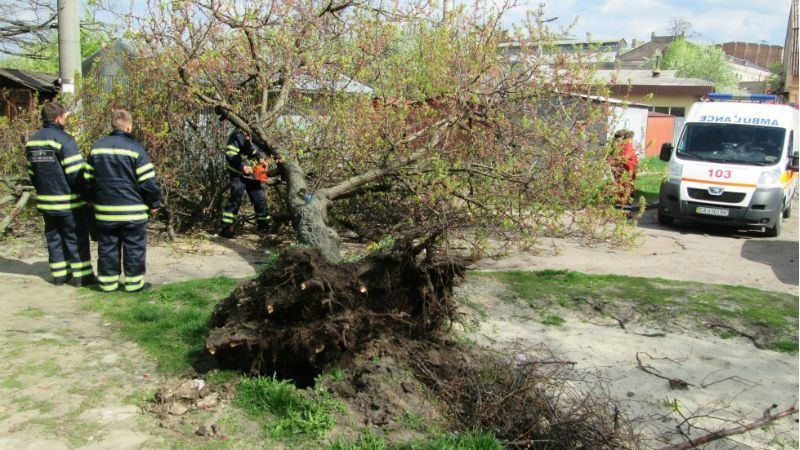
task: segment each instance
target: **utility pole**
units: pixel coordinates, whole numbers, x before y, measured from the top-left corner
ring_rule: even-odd
[[[78,0],[57,0],[58,14],[59,65],[59,74],[62,93],[71,94],[75,92],[75,76],[81,74],[80,45],[80,30],[78,8]]]

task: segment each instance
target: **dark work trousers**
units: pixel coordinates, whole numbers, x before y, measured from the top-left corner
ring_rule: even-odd
[[[270,217],[266,202],[265,193],[261,182],[254,180],[244,178],[238,175],[232,175],[230,178],[230,188],[229,199],[223,210],[222,217],[223,227],[227,227],[233,225],[237,217],[242,201],[244,192],[246,191],[253,205],[255,211],[257,223],[260,229],[268,227]]]
[[[61,216],[44,215],[45,235],[49,256],[49,266],[55,283],[61,284],[71,277],[77,280],[88,279],[93,276],[90,253],[88,231],[84,208],[70,209],[70,214]]]
[[[146,224],[139,224],[121,223],[114,226],[98,226],[98,278],[100,289],[105,292],[115,291],[119,285],[120,268],[122,267],[125,278],[125,290],[131,292],[140,290],[144,285],[146,250]]]

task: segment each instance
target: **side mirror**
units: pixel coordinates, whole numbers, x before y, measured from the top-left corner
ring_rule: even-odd
[[[800,172],[800,156],[798,153],[794,153],[792,156],[790,164],[789,169],[792,172]]]
[[[669,161],[674,147],[673,147],[672,143],[663,143],[660,151],[659,158],[663,161]]]

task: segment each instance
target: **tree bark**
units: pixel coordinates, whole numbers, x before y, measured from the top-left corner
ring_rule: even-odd
[[[20,198],[17,202],[14,208],[3,220],[0,224],[0,235],[4,234],[9,226],[16,217],[24,208],[27,204],[31,196],[31,192],[27,190],[22,193]]]
[[[339,246],[340,238],[334,229],[327,224],[327,208],[330,202],[324,195],[324,192],[316,192],[307,197],[307,204],[305,198],[298,202],[293,202],[292,213],[293,226],[297,233],[299,239],[302,243],[318,249],[330,262],[337,262],[341,259]]]
[[[295,157],[287,152],[280,152],[276,148],[275,150],[281,157],[281,166],[282,176],[286,179],[288,206],[294,229],[300,242],[320,250],[322,254],[332,262],[338,262],[341,258],[339,249],[340,239],[335,230],[329,226],[327,212],[331,202],[330,198],[326,190],[320,189],[312,192],[309,189],[304,171]]]

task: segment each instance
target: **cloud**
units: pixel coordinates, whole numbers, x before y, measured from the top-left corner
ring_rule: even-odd
[[[554,29],[565,26],[578,17],[578,23],[572,30],[572,35],[583,38],[588,33],[597,38],[618,38],[648,40],[653,32],[659,35],[666,35],[673,18],[680,18],[691,23],[694,31],[700,34],[698,41],[709,43],[719,43],[729,41],[759,42],[764,41],[774,45],[783,45],[789,9],[789,0],[780,0],[786,7],[776,7],[777,0],[563,0],[545,0],[545,12],[547,17],[558,16],[558,20],[552,24]],[[528,2],[526,6],[515,9],[506,23],[520,22],[524,16],[526,9],[535,9],[539,2]]]

